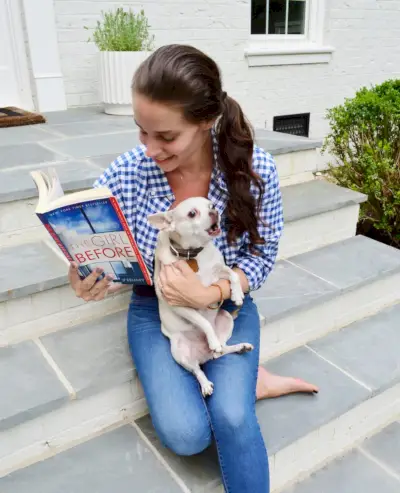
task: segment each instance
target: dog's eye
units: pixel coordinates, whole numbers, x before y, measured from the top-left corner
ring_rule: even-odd
[[[194,218],[197,214],[197,212],[194,208],[194,210],[192,210],[188,213],[188,217],[190,218]]]

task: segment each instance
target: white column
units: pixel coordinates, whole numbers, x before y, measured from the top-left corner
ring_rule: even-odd
[[[23,0],[31,61],[36,90],[39,111],[50,111],[63,110],[67,108],[63,78],[61,71],[56,30],[54,7],[53,0]]]

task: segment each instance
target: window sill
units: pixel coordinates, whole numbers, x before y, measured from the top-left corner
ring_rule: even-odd
[[[334,48],[329,46],[325,46],[310,44],[291,46],[286,45],[282,46],[273,46],[267,47],[265,42],[264,46],[256,45],[250,45],[245,51],[245,55],[249,67],[287,65],[312,64],[324,64],[330,62]]]

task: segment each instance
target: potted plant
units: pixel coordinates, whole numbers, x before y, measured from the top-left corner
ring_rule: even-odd
[[[114,11],[102,12],[102,21],[97,21],[97,25],[89,41],[94,41],[99,51],[99,73],[101,98],[104,105],[105,113],[115,115],[132,115],[131,92],[131,83],[133,74],[140,64],[148,55],[153,48],[154,36],[150,35],[148,21],[143,10],[136,14],[130,9],[125,12],[123,8],[119,8]]]

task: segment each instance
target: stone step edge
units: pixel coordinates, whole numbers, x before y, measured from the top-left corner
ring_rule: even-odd
[[[323,337],[328,334],[345,328],[351,324],[374,316],[382,310],[400,302],[400,292],[397,288],[400,284],[400,267],[391,272],[379,275],[375,279],[362,282],[355,286],[322,297],[315,301],[309,302],[298,308],[286,311],[279,317],[274,317],[268,320],[263,315],[261,320],[260,361],[265,362],[308,343],[313,340]]]
[[[328,204],[308,212],[306,215],[302,214],[286,219],[286,227],[294,223],[303,219],[313,217],[348,207],[360,204],[365,200],[365,196],[356,192],[348,191],[348,197],[343,198],[339,201]],[[44,281],[41,284],[41,289],[35,289],[35,283],[31,286],[25,286],[14,289],[10,298],[0,301],[0,303],[8,301],[8,299],[16,299],[30,295],[40,291],[45,291],[55,287],[59,287],[67,284],[67,270],[65,275],[49,279],[50,286]],[[19,244],[21,247],[25,244],[45,243],[52,252],[54,253],[67,264],[61,253],[52,240],[46,235],[43,239]],[[28,288],[28,292],[24,295],[19,294],[20,289],[24,288]],[[0,256],[2,249],[15,248],[15,246],[11,246],[7,247],[0,247]],[[290,185],[295,187],[300,185]]]
[[[283,145],[275,150],[271,151],[276,160],[278,167],[281,161],[287,156],[296,153],[302,153],[302,157],[308,151],[317,151],[322,145],[322,141],[308,140],[310,141],[300,140],[299,142],[288,145]],[[0,204],[4,204],[29,199],[33,199],[38,197],[37,190],[33,183],[28,187],[23,187],[19,190],[14,192],[18,196],[12,195],[5,195],[0,190]],[[63,187],[65,187],[65,191],[69,193],[90,188],[90,184],[87,178],[79,178],[69,182],[62,182]],[[93,159],[96,159],[96,156],[88,156],[79,158],[66,160],[65,161],[59,160],[55,162],[55,166],[61,166],[69,161],[78,160],[88,164],[90,170],[97,169],[99,177],[106,167],[98,165]],[[22,170],[26,169],[27,174],[33,169],[35,169],[35,165],[20,165],[18,169]],[[280,177],[284,179],[290,176],[296,176],[296,173],[288,175],[284,174]],[[54,163],[49,162],[47,166],[51,167]],[[1,172],[9,172],[8,168]],[[260,146],[263,147],[261,138]],[[119,156],[116,152],[115,159]],[[39,162],[36,167],[41,167]],[[268,149],[264,149],[269,153]]]
[[[400,382],[382,391],[377,391],[344,413],[303,436],[270,456],[271,488],[272,493],[278,493],[295,483],[303,480],[332,460],[344,454],[363,440],[376,433],[395,420],[400,412]],[[24,426],[23,431],[26,437],[31,431],[38,438],[35,442],[19,449],[0,460],[0,478],[17,470],[44,460],[113,429],[128,423],[134,424],[136,420],[149,413],[144,398],[132,402],[130,385],[125,385],[90,398],[90,405],[85,408],[86,400],[67,405],[70,414],[67,427],[59,423],[65,415],[65,409],[60,409],[43,418],[38,418]],[[10,442],[16,439],[20,430],[12,430],[5,439]],[[87,408],[101,410],[102,414],[94,417],[87,413]],[[222,486],[211,491],[223,493]],[[110,401],[118,404],[110,407]],[[42,430],[51,430],[46,435]],[[41,437],[36,431],[40,427]],[[154,446],[149,447],[154,451]]]
[[[395,276],[390,276],[383,279],[374,286],[368,285],[369,295],[362,307],[344,314],[341,318],[335,320],[334,314],[342,311],[343,301],[352,307],[359,305],[353,299],[345,300],[342,291],[330,302],[324,299],[317,304],[310,304],[306,307],[284,313],[280,320],[275,319],[262,324],[260,348],[260,362],[264,363],[291,350],[305,345],[311,341],[325,336],[329,333],[345,327],[358,320],[373,316],[382,309],[400,301],[400,294],[393,295],[389,298],[379,298],[378,293],[387,292],[392,294],[398,292],[393,288],[399,285],[400,279],[400,272]],[[136,377],[136,370],[132,366],[133,376],[129,376],[129,381],[125,373],[122,381],[116,380],[108,387],[89,389],[84,390],[87,394],[82,400],[90,399],[104,392],[110,391],[119,386],[127,385],[140,386]],[[76,399],[76,392],[55,360],[53,370],[67,389],[70,397],[67,406]],[[316,320],[332,320],[332,324],[322,326],[316,322],[314,328],[311,323]],[[308,329],[293,332],[293,328],[296,324],[300,327]],[[348,290],[350,296],[358,290]],[[48,414],[48,410],[39,415],[44,417]],[[321,313],[315,313],[315,309],[320,309]],[[29,420],[17,426],[24,426]],[[9,430],[14,429],[10,426]],[[53,358],[50,352],[50,358]],[[366,294],[365,290],[362,295]]]
[[[323,425],[292,443],[276,453],[271,458],[271,492],[279,493],[284,489],[307,478],[312,473],[324,466],[332,460],[341,456],[369,437],[378,432],[396,419],[400,412],[400,382],[385,390],[376,392],[371,396],[345,413]],[[222,493],[222,489],[217,490]]]
[[[353,286],[329,293],[315,301],[308,301],[301,306],[291,309],[292,313],[286,311],[274,317],[266,319],[259,307],[261,326],[268,325],[268,330],[262,331],[263,344],[261,346],[270,347],[267,353],[262,352],[264,358],[274,357],[292,348],[295,340],[300,344],[304,341],[302,333],[297,332],[296,338],[288,336],[293,333],[293,326],[290,322],[281,322],[296,313],[297,324],[306,327],[311,327],[319,317],[313,318],[308,315],[312,311],[330,310],[329,320],[335,321],[334,327],[346,326],[355,316],[348,316],[355,311],[345,312],[337,312],[337,305],[344,295],[351,297],[352,301],[350,305],[354,310],[358,309],[358,318],[369,316],[386,305],[390,305],[399,299],[400,294],[396,287],[396,282],[400,282],[400,267],[374,277],[364,280]],[[127,309],[130,295],[130,288],[126,288],[123,292],[110,297],[101,302],[82,304],[57,313],[53,313],[37,319],[8,327],[0,332],[0,348],[18,343],[31,338],[35,338],[76,326],[91,320],[99,320],[108,314],[115,313]],[[321,330],[308,330],[309,333],[321,333]],[[281,341],[286,337],[286,343],[282,346]],[[336,313],[344,314],[338,318]],[[255,295],[255,301],[260,305]]]

